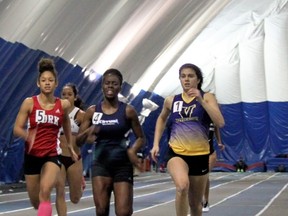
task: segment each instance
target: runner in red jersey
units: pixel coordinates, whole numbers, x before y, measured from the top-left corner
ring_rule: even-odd
[[[39,96],[32,96],[33,103],[33,107],[32,111],[29,116],[29,127],[28,132],[36,131],[34,143],[26,142],[26,146],[25,150],[26,154],[38,157],[53,156],[60,155],[61,151],[59,144],[59,131],[61,127],[63,119],[64,112],[62,108],[61,101],[59,98],[55,98],[55,104],[54,108],[50,110],[46,110],[42,108],[39,102]]]
[[[37,81],[37,84],[40,89],[40,94],[36,96],[26,98],[23,102],[18,113],[14,127],[14,135],[25,139],[25,147],[24,170],[26,184],[27,190],[31,203],[35,209],[38,209],[38,216],[52,216],[52,208],[50,199],[51,193],[57,178],[60,173],[61,164],[58,157],[61,152],[59,145],[60,128],[62,127],[67,140],[68,147],[73,160],[78,160],[77,154],[75,153],[71,144],[71,134],[70,121],[68,115],[68,110],[70,106],[70,102],[67,100],[63,100],[55,97],[54,92],[57,86],[57,73],[55,69],[53,60],[49,59],[41,59],[38,64],[39,73]]]

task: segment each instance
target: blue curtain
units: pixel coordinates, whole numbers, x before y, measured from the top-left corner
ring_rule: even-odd
[[[56,68],[59,74],[59,87],[56,92],[56,95],[60,96],[61,87],[68,82],[73,82],[78,86],[80,95],[87,107],[102,100],[101,79],[91,82],[82,72],[82,68],[77,65],[72,65],[61,58],[52,56],[42,51],[31,49],[20,43],[10,43],[0,38],[0,116],[1,123],[0,138],[0,182],[16,182],[22,177],[23,151],[24,145],[22,140],[16,139],[11,135],[13,126],[17,113],[22,102],[25,98],[40,93],[36,84],[37,73],[37,64],[41,57],[50,57],[55,60]],[[222,140],[226,147],[223,152],[216,151],[223,164],[228,165],[221,170],[230,171],[227,167],[232,165],[241,157],[249,164],[265,162],[270,159],[282,155],[288,154],[288,102],[267,102],[258,103],[241,103],[225,105],[220,105],[226,122],[225,127],[221,129]],[[144,122],[143,127],[147,139],[147,143],[143,149],[144,154],[147,156],[153,144],[154,132],[156,120],[161,111],[164,100],[161,96],[150,92],[142,91],[131,102],[137,111],[141,111],[143,98],[147,98],[159,105],[159,108],[155,111],[151,112]],[[161,143],[160,161],[162,161],[167,149],[168,141],[168,135],[165,130]],[[131,86],[129,83],[124,82],[121,94],[128,96]]]

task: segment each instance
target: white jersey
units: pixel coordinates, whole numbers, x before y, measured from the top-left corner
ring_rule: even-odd
[[[74,135],[78,134],[79,130],[79,126],[80,126],[79,122],[76,120],[76,116],[78,112],[80,109],[78,107],[74,107],[74,108],[69,114],[70,123],[71,127],[71,131],[72,135]],[[61,134],[63,134],[63,128],[61,128]]]

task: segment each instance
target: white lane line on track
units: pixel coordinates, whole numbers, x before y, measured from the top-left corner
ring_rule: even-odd
[[[23,198],[21,199],[13,200],[1,201],[0,204],[4,204],[16,202],[23,201],[27,201],[30,199],[28,198]]]
[[[152,205],[152,206],[141,209],[138,210],[133,212],[134,213],[140,212],[151,209],[157,207],[168,204],[175,201],[175,199],[167,201],[166,202],[155,205]]]
[[[0,197],[3,197],[12,196],[10,197],[24,194],[28,193],[25,191],[24,192],[20,192],[12,193],[14,192],[10,193],[5,193],[0,195]]]
[[[279,197],[280,194],[287,188],[288,184],[287,184],[275,195],[269,202],[260,212],[255,215],[255,216],[259,216],[263,214],[262,213],[266,211],[271,205],[277,197]]]
[[[156,183],[148,185],[136,187],[133,189],[135,190],[143,188],[147,188],[151,186],[162,185],[170,182],[159,182],[161,183]],[[25,208],[14,210],[3,212],[0,213],[0,215],[4,214],[5,213],[10,213],[22,211],[33,209],[32,207],[28,207],[30,208]],[[163,191],[159,191],[147,194],[136,196],[133,198],[137,198],[151,195],[166,191],[167,190],[161,190]],[[69,212],[67,213],[72,213],[89,210],[95,208],[94,206],[92,207]],[[18,201],[29,200],[29,198],[16,200],[10,201],[0,202],[0,204],[1,204]],[[220,184],[220,186],[225,185],[231,182],[239,181],[240,179],[239,179],[227,182]],[[93,198],[93,195],[88,195],[90,196],[84,196],[80,199],[84,199]],[[171,178],[169,177],[165,178],[159,178],[159,180],[167,179]],[[243,179],[247,178],[252,175],[248,175],[250,176],[245,176]],[[151,208],[156,207],[158,206],[156,204],[155,206],[151,206]],[[218,185],[211,188],[212,189],[218,187]],[[172,188],[168,189],[170,190],[176,188],[174,187]],[[21,192],[21,194],[26,193],[28,192]],[[69,198],[66,202],[70,202]],[[113,202],[109,203],[111,204],[115,203]],[[54,193],[51,195],[55,195]],[[52,203],[53,205],[56,203]],[[173,201],[172,199],[171,203]]]
[[[158,207],[159,206],[167,204],[175,201],[175,199],[167,201],[166,202],[154,205],[134,211],[134,213],[139,212],[140,212],[154,208]],[[155,192],[145,194],[136,196],[134,196],[134,199],[139,198],[146,196],[152,195],[163,192],[170,190],[174,190],[176,188],[174,187]],[[67,214],[77,213],[78,212],[90,210],[95,208],[95,206],[91,207],[89,207],[84,209],[80,209],[72,211],[67,212]],[[240,179],[234,180],[227,182],[226,182],[220,185],[225,185],[229,183],[231,183],[245,179],[250,177],[256,174],[254,173]],[[114,202],[110,202],[110,205],[114,204]],[[56,216],[58,215],[53,215]],[[167,183],[166,181],[165,183]],[[160,184],[159,182],[158,184]]]
[[[276,175],[277,175],[277,173],[270,176],[264,180],[261,181],[239,192],[231,196],[224,199],[223,200],[212,205],[209,207],[213,207],[245,191],[256,185],[273,177]],[[31,206],[30,208],[26,208],[8,211],[4,212],[0,212],[0,215],[8,213],[10,213],[28,210],[33,209]],[[254,172],[253,174],[246,176],[240,179],[234,180],[221,184],[219,185],[224,185],[238,181],[248,178],[256,174]],[[172,202],[176,200],[174,198],[173,200],[167,201],[167,202],[155,205],[149,207],[149,209],[154,208],[160,205],[164,205],[166,203]],[[87,210],[96,208],[95,207],[94,205],[91,207],[87,208],[76,211],[67,212],[69,213],[73,213]],[[154,192],[152,193],[135,196],[134,197],[134,198],[138,198],[146,196],[151,195],[158,193],[158,192]],[[168,189],[160,191],[159,192],[159,193],[165,191],[175,189],[175,187],[173,187]],[[82,199],[91,198],[94,196],[92,195],[88,196],[87,196],[80,198]],[[154,184],[150,184],[154,186],[158,184],[164,184],[169,182],[162,182],[160,183]],[[148,186],[139,186],[141,187],[136,187],[133,189],[138,189],[144,187],[150,187]],[[140,209],[136,211],[138,212],[141,211],[145,211],[142,209]],[[212,188],[212,189],[218,187],[218,185],[217,185],[213,187]],[[115,203],[111,201],[110,205]],[[70,200],[66,200],[69,202],[70,202]],[[24,192],[22,193],[26,193],[28,192]],[[158,178],[161,179],[163,178]]]
[[[224,185],[225,185],[239,181],[241,181],[242,180],[250,177],[256,175],[254,172],[253,174],[247,175],[239,179],[237,179],[225,182],[226,183],[219,184],[212,187],[209,188],[212,189],[220,187]]]
[[[172,178],[169,175],[168,177],[164,176],[158,176],[158,178],[152,179],[147,180],[139,181],[140,179],[145,178],[152,177],[150,176],[144,176],[142,177],[137,177],[137,178],[136,182],[134,179],[134,184],[137,183],[145,183],[153,181],[164,180],[168,180]],[[24,192],[8,193],[0,194],[0,197],[7,197],[7,196],[11,197],[20,195],[27,194],[27,191],[22,191]],[[86,183],[87,185],[92,183]],[[68,186],[65,187],[68,188]],[[51,194],[54,195],[56,194]],[[1,201],[0,203],[1,205]]]
[[[149,193],[141,195],[135,196],[132,198],[134,199],[143,197],[157,194],[158,193],[165,192],[171,190],[175,190],[175,187],[171,187],[173,188],[164,189],[166,190],[161,190],[154,192]],[[94,204],[92,207],[85,208],[79,209],[72,211],[68,211],[67,214],[69,214],[85,211],[90,210],[95,208]],[[159,205],[154,205],[148,208],[150,208],[156,207],[163,204],[157,204]],[[109,205],[114,205],[114,201],[113,201],[109,203],[111,204]],[[174,201],[173,199],[172,201],[165,202],[168,203]],[[138,210],[138,211],[142,211],[140,210],[142,209]],[[56,216],[58,215],[53,215]],[[93,197],[92,195],[91,197]]]
[[[22,211],[29,210],[33,209],[33,207],[27,207],[29,208],[25,208],[13,210],[4,212],[0,212],[0,216],[1,215],[9,213],[14,213]]]
[[[142,186],[134,187],[134,190],[136,190],[150,187],[155,186],[161,185],[169,183],[169,184],[173,182],[171,181],[167,181],[169,182],[164,182],[151,184]]]
[[[147,188],[155,186],[160,185],[171,183],[173,182],[171,181],[167,182],[163,182],[151,184],[148,185],[135,187],[134,190],[140,189]],[[13,210],[2,212],[0,212],[0,215],[10,213],[14,213],[16,212],[30,210],[34,208],[32,207],[27,207],[29,208],[24,208]],[[27,198],[4,201],[0,202],[0,204],[4,204],[11,203],[19,201],[25,201],[25,200],[29,201],[29,200],[28,196]],[[88,196],[84,196],[80,199],[82,200],[83,199],[93,198],[93,194]],[[27,192],[21,192],[21,194],[27,194]],[[56,194],[54,193],[52,193],[52,196],[56,196]],[[67,199],[66,202],[70,202],[70,199]],[[141,196],[139,196],[134,196],[134,198],[137,198]],[[55,205],[54,201],[52,204],[53,205]],[[146,194],[149,195],[154,194],[152,193],[150,194]],[[92,190],[92,187],[91,189],[88,190]],[[163,192],[161,191],[160,191],[158,192]],[[19,192],[18,196],[20,194]],[[94,208],[94,207],[95,206],[91,207]],[[163,191],[165,191],[164,189]]]
[[[227,197],[212,205],[210,205],[210,208],[212,208],[232,198],[251,188],[265,181],[270,179],[271,178],[272,178],[278,174],[276,173],[271,176],[268,176],[267,178],[260,181],[254,184],[253,184],[246,188],[238,192]]]
[[[227,178],[227,177],[235,175],[234,173],[228,174],[224,173],[227,175],[223,175],[217,176],[214,178],[210,180],[214,181],[212,180],[218,180],[223,178]],[[210,178],[213,177],[214,177],[214,175],[210,173],[209,176],[210,174]]]

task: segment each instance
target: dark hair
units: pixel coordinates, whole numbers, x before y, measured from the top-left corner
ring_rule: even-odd
[[[78,96],[77,96],[75,101],[74,102],[74,106],[79,108],[83,110],[84,108],[84,103],[80,97]]]
[[[203,76],[201,70],[198,66],[195,65],[190,63],[185,63],[187,64],[184,64],[180,67],[179,72],[179,77],[180,75],[182,70],[185,69],[189,68],[193,70],[194,71],[195,71],[197,77],[200,81],[197,86],[197,89],[201,90],[201,89],[203,82]]]
[[[82,100],[78,94],[78,90],[75,84],[73,83],[67,83],[62,87],[64,88],[66,86],[71,88],[75,96],[76,100],[74,102],[74,106],[80,108],[80,109],[84,109],[84,105]]]
[[[114,75],[118,77],[120,82],[120,85],[122,85],[123,81],[123,77],[120,71],[116,69],[112,68],[107,70],[106,70],[103,75],[102,82],[103,84],[104,77],[109,74]]]
[[[70,87],[72,90],[75,96],[75,98],[78,94],[78,90],[75,84],[71,83],[67,83],[62,87],[64,88],[66,86]]]
[[[57,71],[55,69],[54,61],[52,59],[48,58],[41,58],[39,62],[38,63],[38,72],[39,70],[38,81],[43,72],[48,71],[50,71],[54,76],[56,80],[57,83]]]

